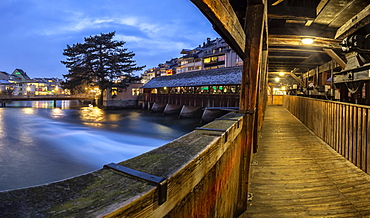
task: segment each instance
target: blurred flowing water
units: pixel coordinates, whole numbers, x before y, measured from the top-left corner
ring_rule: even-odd
[[[152,114],[143,110],[104,110],[94,107],[79,105],[77,101],[62,101],[57,103],[57,107],[53,108],[52,101],[35,102],[14,102],[0,109],[0,191],[37,185],[65,179],[99,169],[105,164],[113,162],[120,162],[151,150],[175,139],[193,130],[199,123],[199,119],[179,119],[175,116],[163,116],[159,114]]]

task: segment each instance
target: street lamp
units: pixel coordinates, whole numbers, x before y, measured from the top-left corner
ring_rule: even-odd
[[[57,96],[59,93],[58,90],[59,92],[59,87],[57,86],[55,86],[55,92],[54,92]]]

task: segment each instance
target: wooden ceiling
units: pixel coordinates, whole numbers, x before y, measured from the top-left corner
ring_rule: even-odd
[[[268,0],[269,60],[269,72],[294,72],[298,75],[323,64],[330,61],[334,54],[345,60],[340,44],[343,38],[349,34],[337,32],[340,28],[357,15],[365,8],[369,5],[368,0],[285,0]],[[306,37],[315,40],[311,45],[306,45],[302,43],[301,39]]]
[[[208,18],[213,24],[216,30],[230,45],[237,53],[242,55],[243,46],[242,42],[244,39],[241,33],[239,37],[240,28],[245,29],[245,25],[248,25],[248,21],[245,22],[247,4],[263,4],[265,1],[268,6],[267,10],[268,18],[268,70],[271,75],[278,72],[287,72],[299,75],[326,63],[332,59],[342,61],[341,66],[345,63],[344,55],[341,49],[340,42],[347,36],[354,33],[360,33],[365,34],[370,33],[370,11],[369,0],[262,0],[191,0]],[[210,9],[209,5],[222,4],[228,14],[226,22],[224,18],[219,19]],[[301,42],[302,38],[311,38],[315,41],[310,45],[306,45]],[[233,21],[234,18],[239,21],[239,25]],[[229,7],[234,11],[231,14]],[[230,29],[235,32],[230,33]]]

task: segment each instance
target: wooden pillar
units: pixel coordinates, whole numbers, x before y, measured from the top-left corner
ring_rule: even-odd
[[[239,198],[239,204],[238,206],[239,210],[246,209],[247,203],[249,180],[249,170],[251,158],[255,128],[256,117],[259,74],[259,61],[261,60],[264,19],[266,12],[263,4],[259,4],[255,5],[249,5],[246,10],[246,21],[244,29],[245,30],[246,38],[245,55],[242,76],[241,92],[239,106],[239,113],[245,113],[244,125],[246,129],[244,147],[242,151],[243,158],[241,172],[242,185]]]
[[[363,85],[365,85],[365,102],[364,102],[366,105],[370,105],[370,83],[368,82],[367,82]]]
[[[257,151],[259,139],[258,133],[262,126],[265,109],[266,104],[264,103],[268,100],[266,99],[265,98],[265,94],[267,90],[266,86],[267,82],[266,83],[267,65],[268,52],[267,49],[267,44],[264,44],[263,48],[262,57],[260,64],[258,87],[259,87],[257,95],[256,115],[255,116],[256,121],[254,125],[255,126],[254,131],[253,149],[253,153],[256,153]]]

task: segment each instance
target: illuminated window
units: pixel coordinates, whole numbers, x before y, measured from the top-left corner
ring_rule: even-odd
[[[166,75],[173,75],[173,73],[172,69],[168,69],[170,70],[166,70]]]
[[[132,88],[132,96],[138,96],[139,94],[139,88]]]
[[[111,93],[112,98],[115,98],[118,94],[118,92],[117,88],[112,88]]]

